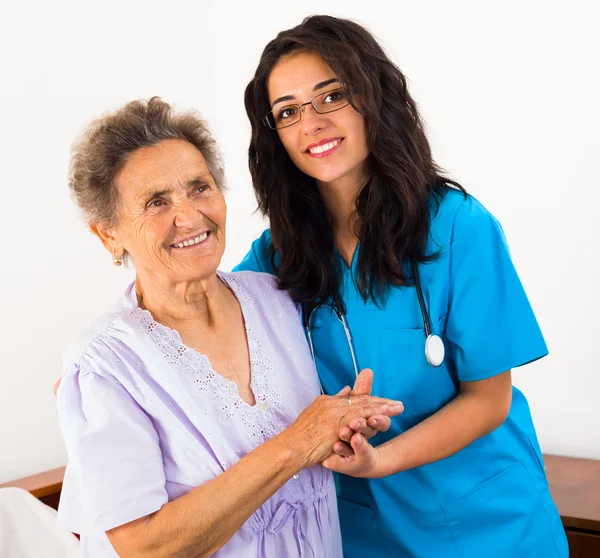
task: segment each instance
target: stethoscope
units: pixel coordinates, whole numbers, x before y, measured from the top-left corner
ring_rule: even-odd
[[[411,265],[425,332],[425,344],[424,349],[426,362],[433,367],[438,367],[443,363],[445,355],[445,350],[443,342],[440,336],[432,332],[429,314],[426,307],[417,267],[413,260]],[[304,308],[305,324],[311,354],[316,367],[316,361],[311,329],[311,320],[313,315],[316,310],[324,306],[328,306],[332,310],[343,327],[352,360],[355,376],[359,375],[359,369],[350,331],[346,320],[345,311],[342,311],[343,306],[340,301],[339,296],[336,291],[332,298],[332,304],[320,304],[313,308],[309,313]]]

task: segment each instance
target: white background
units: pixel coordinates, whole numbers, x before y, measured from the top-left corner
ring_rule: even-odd
[[[0,4],[0,232],[4,242],[0,278],[0,482],[65,464],[66,456],[57,421],[52,385],[61,374],[61,355],[66,343],[115,300],[131,277],[131,272],[112,267],[110,257],[86,229],[69,199],[66,180],[70,144],[85,121],[130,100],[158,95],[182,108],[196,107],[210,123],[224,153],[229,184],[228,249],[221,268],[230,269],[241,258],[264,225],[257,215],[246,162],[249,129],[243,106],[243,90],[255,68],[262,48],[280,30],[296,24],[307,14],[324,13],[357,19],[374,33],[407,76],[426,121],[436,160],[500,218],[512,249],[513,256],[550,347],[551,356],[514,373],[514,381],[528,397],[544,452],[600,458],[600,346],[597,320],[600,315],[598,244],[600,89],[599,9],[596,0],[432,1],[256,2],[111,0],[101,2],[22,0]]]

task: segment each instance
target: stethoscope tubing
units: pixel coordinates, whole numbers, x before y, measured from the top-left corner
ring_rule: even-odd
[[[423,293],[417,266],[415,262],[411,259],[411,266],[425,332],[425,357],[428,363],[433,367],[438,367],[443,363],[445,355],[444,347],[442,339],[436,334],[432,333],[430,319]],[[344,313],[338,300],[338,296],[334,296],[332,302],[329,306],[339,320],[343,327],[352,360],[355,376],[357,377],[359,373],[359,368],[350,330]],[[305,327],[312,357],[316,367],[316,359],[312,337],[311,326],[311,320],[314,312],[326,304],[321,304],[313,308],[309,314],[304,306],[303,313],[305,316]]]

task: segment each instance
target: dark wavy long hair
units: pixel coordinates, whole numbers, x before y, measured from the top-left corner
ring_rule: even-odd
[[[377,305],[385,300],[389,285],[402,286],[411,284],[409,260],[423,264],[435,255],[425,253],[433,202],[437,206],[448,187],[462,188],[458,183],[446,177],[433,160],[430,148],[416,104],[408,92],[406,78],[367,30],[352,21],[326,16],[311,16],[294,28],[281,32],[265,48],[254,76],[245,90],[245,107],[252,126],[252,135],[249,150],[249,165],[259,208],[270,220],[272,243],[272,262],[275,251],[279,254],[277,273],[281,288],[289,290],[296,301],[315,304],[338,292],[341,269],[340,258],[334,253],[334,243],[328,217],[314,179],[301,172],[290,159],[276,132],[264,126],[262,119],[270,109],[267,84],[270,73],[281,57],[296,51],[318,52],[343,84],[359,96],[360,106],[352,106],[364,115],[368,137],[370,175],[357,200],[357,236],[360,242],[356,276],[357,285],[364,300],[372,299]]]

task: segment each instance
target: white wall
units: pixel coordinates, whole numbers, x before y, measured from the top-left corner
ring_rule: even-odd
[[[24,0],[2,3],[0,10],[0,80],[1,236],[4,240],[0,281],[0,482],[64,464],[66,459],[50,387],[61,372],[61,353],[66,343],[116,298],[132,274],[112,266],[110,258],[81,223],[69,199],[65,180],[70,145],[84,121],[131,99],[159,95],[182,108],[196,106],[210,122],[225,154],[229,184],[229,246],[222,268],[229,269],[239,260],[264,224],[253,213],[255,206],[245,160],[249,132],[241,96],[265,43],[279,30],[295,24],[305,15],[323,12],[357,19],[374,32],[408,76],[427,123],[436,159],[501,219],[512,247],[513,255],[551,348],[551,356],[514,374],[516,383],[529,398],[544,452],[600,458],[600,367],[597,363],[600,268],[598,261],[598,142],[600,85],[598,3],[593,0],[481,2],[473,1],[318,2],[312,0],[287,6],[276,0],[231,4],[225,2],[113,0],[100,2]]]

